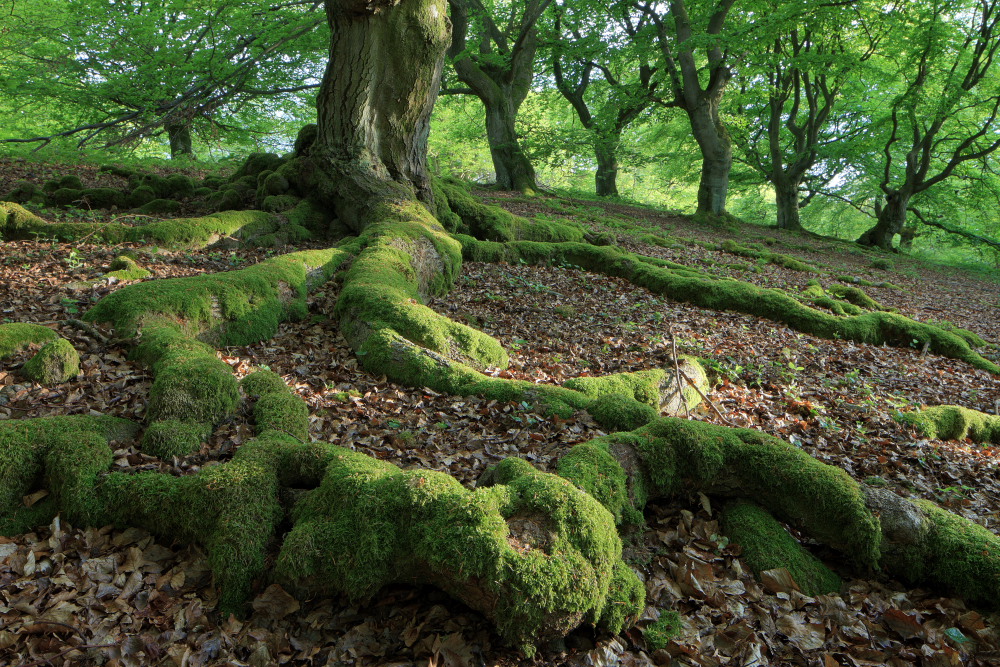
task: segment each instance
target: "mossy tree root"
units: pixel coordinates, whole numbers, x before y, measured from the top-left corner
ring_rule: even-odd
[[[631,433],[619,433],[576,446],[558,462],[558,473],[600,501],[622,525],[642,523],[642,510],[648,501],[697,490],[710,495],[751,500],[761,507],[749,521],[740,521],[733,535],[758,542],[772,533],[771,557],[781,557],[784,562],[758,560],[758,567],[784,566],[805,580],[796,582],[815,591],[827,588],[826,575],[758,514],[765,511],[800,529],[803,533],[844,553],[850,562],[864,571],[880,571],[916,585],[930,585],[962,596],[967,600],[996,607],[1000,598],[1000,538],[976,524],[925,501],[909,501],[888,490],[859,484],[842,470],[820,462],[787,442],[747,429],[733,429],[706,423],[663,417]],[[755,544],[758,553],[769,548]]]
[[[978,443],[1000,444],[1000,416],[988,414],[959,406],[943,405],[901,414],[902,420],[915,425],[925,437],[933,439],[952,440],[963,440],[968,439]]]
[[[786,324],[798,331],[826,338],[839,338],[877,345],[885,344],[902,347],[926,344],[931,352],[964,361],[977,368],[1000,375],[1000,366],[979,355],[963,337],[940,327],[915,321],[898,314],[886,312],[869,312],[855,315],[839,316],[808,307],[782,290],[762,288],[741,281],[693,276],[673,269],[666,262],[653,260],[612,247],[599,247],[584,243],[546,243],[526,241],[490,242],[459,234],[454,236],[462,243],[464,259],[472,261],[575,265],[596,273],[624,278],[635,285],[680,301],[706,308],[743,312]]]

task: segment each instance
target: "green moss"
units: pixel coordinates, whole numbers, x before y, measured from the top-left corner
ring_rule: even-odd
[[[847,301],[848,302],[863,309],[873,311],[887,311],[889,310],[873,299],[859,288],[840,285],[831,285],[827,290],[832,294]]]
[[[674,610],[661,611],[659,618],[652,624],[643,629],[643,634],[646,641],[648,652],[652,652],[666,648],[671,640],[679,635],[683,626],[680,615]]]
[[[150,185],[143,185],[134,189],[127,195],[126,200],[127,205],[133,208],[138,208],[158,198],[155,191]]]
[[[632,396],[621,393],[613,393],[604,395],[595,400],[587,409],[598,424],[610,431],[631,431],[656,419],[659,415],[658,410],[645,403],[641,403]]]
[[[83,204],[83,190],[79,189],[62,187],[49,194],[48,200],[52,205],[64,207],[74,205]]]
[[[139,212],[149,215],[159,215],[177,213],[181,208],[181,203],[175,200],[159,198],[150,201],[138,207]]]
[[[154,367],[155,379],[150,391],[146,415],[150,421],[176,420],[197,422],[215,425],[235,412],[240,400],[238,385],[229,365],[213,356],[174,352],[164,356]]]
[[[636,285],[700,307],[749,313],[787,324],[796,330],[826,338],[842,338],[875,345],[887,344],[904,347],[927,343],[932,352],[965,361],[974,366],[1000,375],[1000,366],[977,354],[964,339],[939,327],[918,322],[894,313],[872,312],[846,317],[839,317],[807,306],[781,290],[763,288],[736,280],[687,275],[612,247],[598,247],[587,244],[518,242],[498,243],[479,241],[467,236],[455,235],[463,245],[463,256],[473,261],[522,261],[534,264],[570,264],[600,273],[624,278]]]
[[[612,445],[619,449],[622,445],[607,438],[599,438],[576,446],[558,460],[557,473],[594,498],[612,513],[617,525],[644,526],[642,510],[649,498],[645,475],[637,470],[631,480],[622,465],[611,452]]]
[[[300,201],[299,197],[292,195],[273,195],[264,198],[261,206],[264,211],[273,212],[284,212],[295,208]]]
[[[16,182],[13,189],[9,192],[0,197],[3,201],[20,204],[31,203],[44,203],[45,197],[43,190],[33,183],[21,180]]]
[[[309,410],[303,399],[286,388],[282,391],[269,393],[260,396],[254,408],[254,413],[257,434],[261,434],[270,429],[278,431],[292,436],[299,440],[307,440],[309,436]]]
[[[331,216],[327,211],[315,203],[308,199],[301,199],[292,211],[287,214],[290,223],[304,228],[318,235],[325,234],[330,224]]]
[[[211,434],[211,425],[190,421],[171,419],[151,423],[144,433],[140,447],[144,453],[169,461],[174,457],[182,457],[198,451]]]
[[[266,369],[260,369],[248,375],[241,380],[240,385],[243,391],[249,396],[259,397],[271,393],[277,393],[288,392],[289,388],[285,383],[281,376],[274,372]]]
[[[593,377],[579,377],[568,380],[564,383],[565,387],[582,393],[591,399],[595,399],[614,394],[628,396],[659,411],[661,400],[660,387],[667,375],[665,371],[660,369]]]
[[[882,258],[872,260],[870,266],[873,268],[883,270],[890,270],[894,268],[894,264],[891,260]]]
[[[125,255],[114,258],[109,267],[109,272],[104,275],[113,277],[119,280],[138,280],[152,275],[151,272],[139,266],[133,258]]]
[[[982,526],[944,510],[928,501],[916,501],[929,520],[930,528],[924,553],[926,560],[924,564],[926,579],[974,604],[983,604],[996,609],[1000,595],[1000,538]]]
[[[69,416],[24,420],[0,420],[0,534],[16,534],[51,520],[58,508],[52,500],[37,508],[24,508],[22,498],[45,484],[46,461],[57,462],[67,457],[78,460],[93,456],[103,461],[105,457],[94,443],[96,438],[101,439],[109,455],[108,440],[132,437],[137,429],[131,422],[109,417]],[[54,471],[48,474],[50,480],[70,482],[69,477],[65,472]],[[53,494],[66,499],[74,495],[63,486],[58,489],[49,487]],[[65,453],[78,444],[85,455],[75,456]],[[55,447],[61,452],[47,458],[48,452]],[[90,512],[88,508],[79,508],[82,513]]]
[[[61,188],[75,189],[79,190],[83,188],[82,182],[79,176],[71,174],[60,177],[58,181],[58,187]]]
[[[44,344],[36,354],[24,364],[21,370],[25,377],[40,384],[48,385],[62,383],[74,378],[80,373],[80,356],[70,342],[60,337]]]
[[[308,289],[326,281],[350,255],[342,250],[329,249],[294,253],[273,258],[242,270],[194,277],[148,281],[128,286],[105,297],[84,316],[90,321],[111,323],[120,335],[134,336],[148,320],[164,317],[178,321],[191,332],[215,344],[240,345],[267,339],[276,333],[279,322],[306,313],[305,298]],[[238,217],[252,212],[232,212]],[[240,227],[250,223],[241,220]]]
[[[839,591],[842,583],[839,577],[814,556],[804,549],[771,514],[759,506],[747,501],[737,501],[726,506],[722,513],[722,529],[730,541],[742,547],[742,558],[758,576],[765,571],[778,568],[786,568],[805,595],[831,594]]]
[[[23,350],[34,344],[41,345],[58,339],[58,335],[53,330],[43,326],[29,323],[11,323],[0,325],[0,360]]]
[[[282,158],[273,153],[251,153],[241,167],[234,173],[230,179],[231,182],[236,182],[243,178],[250,177],[254,177],[254,188],[256,185],[256,178],[261,172],[277,170],[283,162]]]
[[[1000,444],[1000,416],[991,415],[959,406],[945,405],[931,407],[926,409],[902,414],[901,419],[917,426],[925,437],[933,439],[950,440],[962,440],[969,439],[978,443],[987,443]]]
[[[633,619],[642,608],[641,589],[620,566],[621,543],[606,509],[562,479],[535,471],[526,462],[513,459],[499,464],[495,486],[469,491],[448,475],[429,471],[405,471],[355,452],[333,448],[320,486],[297,504],[293,512],[294,527],[284,541],[275,574],[287,587],[317,595],[341,591],[354,598],[369,598],[389,583],[416,580],[430,582],[491,617],[500,635],[531,653],[536,642],[563,635],[582,621]],[[622,605],[619,616],[608,611],[610,605]],[[485,591],[485,601],[476,589]]]
[[[118,177],[128,179],[133,176],[133,172],[123,167],[116,165],[109,164],[99,165],[98,172],[108,173]]]
[[[726,240],[721,243],[720,247],[723,251],[745,257],[758,259],[764,262],[784,267],[793,270],[814,273],[818,273],[817,269],[802,261],[790,256],[778,253],[750,248],[742,245],[732,240]]]
[[[450,210],[459,216],[471,235],[479,239],[494,241],[526,240],[533,241],[583,241],[586,231],[582,225],[573,221],[557,222],[537,220],[532,221],[513,215],[501,208],[480,203],[459,182],[440,180],[438,184],[440,193],[446,197]]]
[[[123,208],[126,206],[126,196],[119,190],[111,188],[91,188],[82,190],[81,197],[81,202],[84,207],[90,209],[109,209],[114,207]]]
[[[193,196],[195,189],[194,181],[188,176],[180,173],[175,173],[165,178],[165,188],[171,197],[180,198],[184,198]]]

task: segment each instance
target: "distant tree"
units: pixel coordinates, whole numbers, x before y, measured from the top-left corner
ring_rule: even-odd
[[[0,57],[3,95],[8,96],[8,103],[23,111],[49,109],[55,104],[73,110],[74,121],[67,127],[65,117],[51,118],[57,128],[35,136],[6,138],[8,142],[47,143],[57,137],[75,137],[80,147],[101,139],[107,145],[120,145],[165,132],[173,156],[193,154],[192,132],[198,129],[237,130],[250,124],[261,100],[319,88],[318,74],[326,54],[327,28],[321,10],[322,0],[297,1],[267,5],[248,11],[245,3],[229,0],[143,2],[139,0],[71,0],[51,6],[52,11],[36,22],[38,11],[25,2],[15,3],[12,20],[19,36]]]
[[[879,51],[886,70],[893,72],[893,87],[882,93],[890,98],[885,110],[874,119],[873,126],[879,130],[876,159],[880,197],[875,201],[876,223],[857,240],[863,245],[891,248],[894,236],[901,233],[916,196],[961,173],[962,166],[979,162],[1000,148],[997,130],[1000,110],[1000,78],[994,66],[1000,42],[1000,4],[997,0],[937,0],[926,3],[904,3],[895,11],[892,39],[893,48]]]
[[[651,23],[648,16],[626,3],[616,3],[611,5],[563,3],[555,6],[550,58],[556,87],[572,106],[584,127],[590,131],[597,164],[596,179],[597,196],[617,196],[618,152],[624,130],[654,104],[658,83],[655,77],[657,70],[650,62],[650,52],[639,35],[650,36]]]
[[[499,187],[531,192],[537,188],[534,168],[520,144],[515,126],[518,110],[529,92],[534,78],[534,64],[538,43],[538,21],[553,0],[514,0],[486,5],[480,0],[449,0],[453,27],[452,40],[448,53],[458,79],[466,88],[448,86],[445,92],[472,94],[481,100],[485,109],[487,137]]]

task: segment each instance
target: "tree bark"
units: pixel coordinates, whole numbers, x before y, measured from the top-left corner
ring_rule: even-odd
[[[721,90],[718,97],[704,95],[697,105],[687,109],[693,134],[701,150],[703,161],[698,193],[697,212],[701,214],[707,213],[717,215],[725,212],[730,174],[733,160],[731,142],[728,132],[722,124],[718,111],[718,103],[721,98]]]
[[[450,39],[450,27],[443,0],[378,0],[371,2],[356,0],[328,0],[326,7],[331,33],[330,57],[318,97],[318,134],[310,156],[321,176],[317,184],[320,195],[345,225],[359,232],[373,200],[416,198],[431,206],[433,201],[427,167],[427,145],[430,115],[438,93],[444,53]]]
[[[887,195],[885,205],[878,210],[876,224],[864,233],[857,241],[861,245],[878,247],[885,250],[891,250],[894,236],[902,231],[905,222],[910,195],[897,191]]]
[[[618,144],[618,136],[608,141],[599,136],[595,142],[595,151],[597,162],[597,169],[595,178],[596,184],[596,194],[601,197],[617,197],[619,193],[617,186],[617,178],[619,167],[616,148]]]
[[[778,229],[802,230],[799,212],[799,204],[798,181],[776,177],[772,181],[775,191],[777,210],[777,225]]]
[[[183,156],[194,158],[191,129],[190,124],[185,122],[173,123],[165,125],[169,140],[170,150],[172,159],[176,159]]]
[[[505,190],[532,191],[537,188],[534,169],[519,143],[515,125],[519,102],[512,90],[505,90],[503,86],[498,86],[499,96],[482,98],[486,111],[487,138],[496,174],[497,186]]]

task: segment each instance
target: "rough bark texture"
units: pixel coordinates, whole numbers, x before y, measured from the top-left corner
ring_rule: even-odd
[[[330,59],[318,97],[318,134],[310,157],[321,175],[318,183],[321,194],[343,223],[358,232],[371,198],[401,198],[410,195],[430,204],[433,200],[427,173],[426,151],[430,114],[437,96],[445,48],[449,44],[450,30],[444,2],[407,0],[398,4],[389,0],[370,3],[353,0],[329,0],[326,5],[331,32]]]
[[[906,215],[910,197],[906,194],[901,192],[894,192],[886,196],[886,204],[878,210],[876,224],[864,233],[857,241],[861,245],[878,247],[887,250],[891,250],[894,236],[902,231],[906,219]]]
[[[184,156],[194,157],[191,128],[189,123],[183,122],[182,123],[166,124],[165,128],[168,134],[171,154],[172,159]]]
[[[498,86],[499,94],[495,97],[482,97],[486,112],[487,139],[496,174],[498,187],[509,190],[532,191],[537,188],[534,169],[520,145],[515,127],[517,111],[521,102],[514,97],[513,92]]]
[[[698,192],[697,213],[721,214],[725,212],[732,161],[732,149],[730,137],[719,117],[718,106],[719,99],[704,100],[694,109],[687,111],[694,136],[701,150],[703,160]]]
[[[772,181],[774,186],[777,209],[777,227],[781,229],[798,230],[802,229],[799,210],[799,203],[798,182],[776,176]]]
[[[619,167],[615,148],[619,144],[615,136],[615,140],[603,141],[599,138],[595,143],[595,150],[597,161],[597,169],[595,177],[596,185],[596,194],[603,197],[618,196],[617,179]]]

